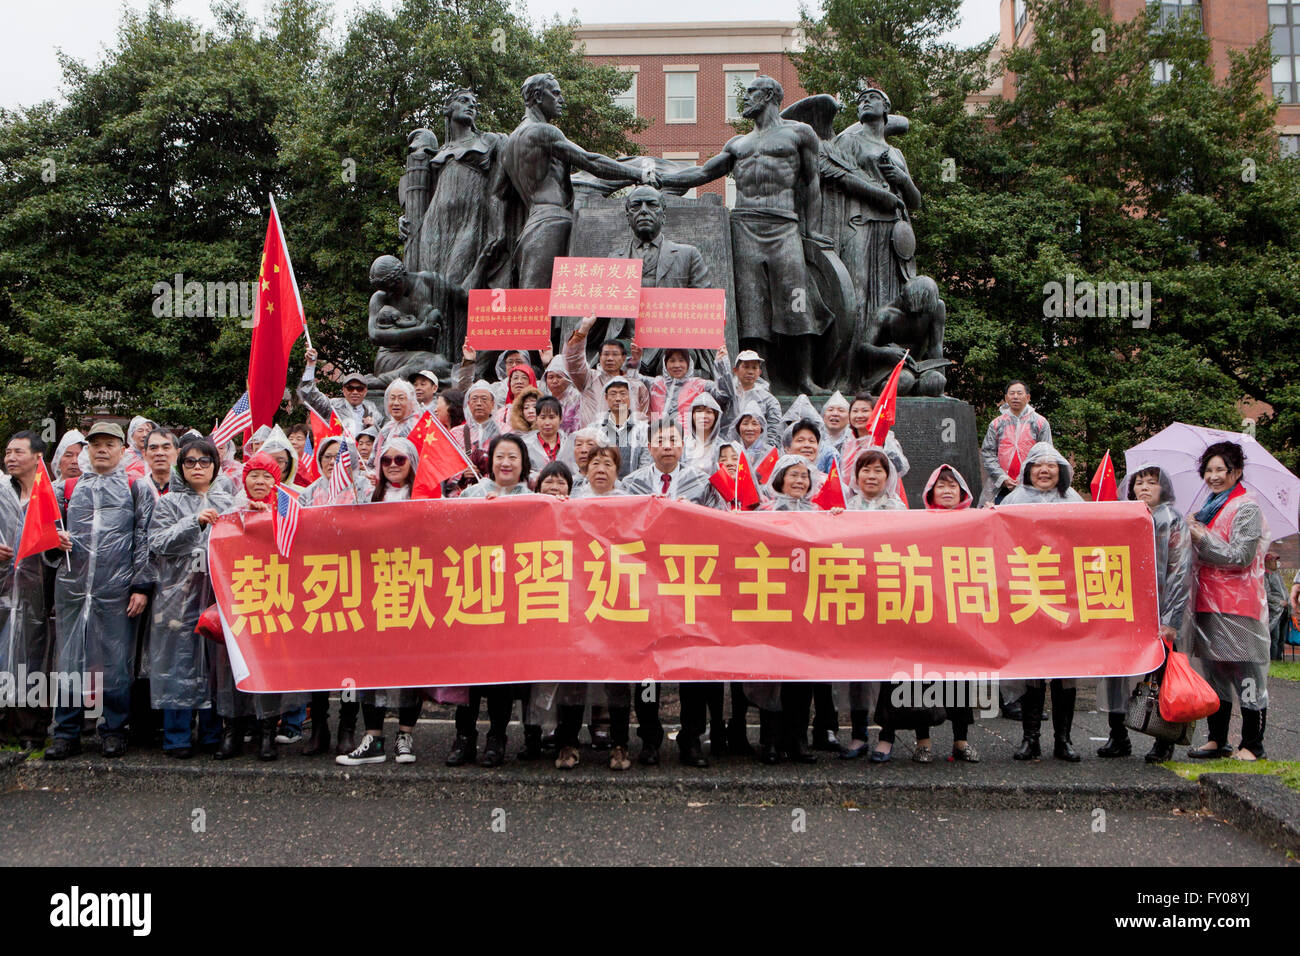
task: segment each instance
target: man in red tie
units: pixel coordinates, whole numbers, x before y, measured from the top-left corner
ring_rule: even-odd
[[[622,481],[627,494],[661,497],[690,501],[706,507],[727,510],[727,504],[709,481],[709,475],[697,468],[680,463],[684,447],[681,428],[675,419],[660,419],[650,425],[648,448],[652,463],[633,472]],[[680,763],[687,766],[708,767],[708,762],[702,753],[700,738],[705,728],[709,684],[703,683],[682,683],[679,688],[682,726],[677,739]],[[644,765],[658,764],[658,752],[664,736],[659,717],[658,688],[644,684],[633,688],[639,735],[643,743],[639,761]]]

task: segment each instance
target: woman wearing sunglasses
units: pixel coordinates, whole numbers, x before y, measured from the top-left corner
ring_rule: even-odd
[[[383,727],[388,707],[396,708],[398,712],[398,729],[394,750],[395,763],[415,763],[412,732],[422,707],[420,690],[416,688],[394,688],[382,690],[364,691],[359,695],[365,730],[361,743],[350,752],[336,757],[337,764],[348,766],[383,762],[387,760]],[[378,464],[378,481],[370,501],[380,503],[410,500],[418,465],[418,456],[414,445],[404,437],[392,437],[383,445]]]

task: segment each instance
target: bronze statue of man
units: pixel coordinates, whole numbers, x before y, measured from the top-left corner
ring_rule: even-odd
[[[829,249],[829,240],[815,233],[821,206],[818,169],[819,141],[816,132],[806,123],[781,119],[779,111],[784,92],[779,81],[761,74],[750,83],[744,95],[742,115],[754,122],[754,131],[731,138],[720,153],[702,165],[664,176],[665,187],[695,187],[732,173],[736,184],[736,203],[730,215],[737,309],[742,349],[763,349],[776,343],[789,358],[789,384],[803,392],[820,391],[812,379],[813,344],[829,325],[830,315],[818,314],[811,295],[803,241],[806,237]]]
[[[496,183],[497,196],[505,196],[510,186],[524,205],[527,217],[513,249],[517,288],[550,288],[553,258],[566,255],[573,216],[573,190],[570,178],[573,166],[602,178],[627,183],[647,180],[657,186],[656,174],[631,163],[622,163],[601,154],[588,151],[569,141],[552,122],[563,114],[564,100],[558,80],[550,73],[532,75],[521,85],[526,113],[501,150],[503,175]]]
[[[638,186],[629,192],[624,203],[631,235],[616,245],[608,255],[613,258],[637,258],[643,261],[641,285],[650,288],[707,288],[711,286],[709,270],[698,248],[692,245],[676,242],[663,236],[662,231],[666,216],[663,194],[652,186]],[[632,324],[628,319],[610,319],[608,328],[603,335],[589,334],[588,340],[598,346],[607,339],[624,335],[624,329]],[[714,353],[707,350],[697,350],[696,369],[711,369]],[[644,352],[642,362],[653,367],[659,352],[658,348]]]
[[[946,385],[945,368],[952,363],[943,357],[943,342],[946,319],[946,306],[932,277],[921,275],[907,280],[898,296],[868,317],[860,346],[859,364],[865,374],[863,388],[877,393],[899,362],[906,354],[906,362],[899,378],[897,394],[901,396],[942,396]]]

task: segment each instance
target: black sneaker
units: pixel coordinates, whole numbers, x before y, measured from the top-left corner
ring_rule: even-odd
[[[61,760],[78,755],[82,752],[82,746],[79,739],[55,738],[50,746],[44,751],[43,760]]]
[[[396,736],[394,762],[400,764],[414,763],[416,759],[413,749],[413,735],[409,732],[399,732]]]
[[[384,752],[384,740],[381,736],[377,738],[369,734],[365,734],[359,746],[348,754],[336,756],[336,763],[347,766],[385,762],[387,758]]]

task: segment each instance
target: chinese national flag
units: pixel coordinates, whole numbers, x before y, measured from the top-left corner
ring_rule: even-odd
[[[846,505],[837,462],[833,460],[830,469],[820,490],[812,499],[813,503],[823,510],[829,511],[833,508],[845,509]]]
[[[735,482],[736,491],[735,500],[743,510],[751,510],[758,507],[761,502],[761,498],[755,477],[746,455],[740,454]]]
[[[717,471],[709,477],[710,483],[724,500],[730,503],[735,500],[735,479],[729,474],[724,466],[720,464]]]
[[[339,436],[343,434],[344,428],[335,411],[331,410],[328,423],[309,407],[309,423],[312,433],[312,438],[314,446],[318,447],[324,438],[332,436]]]
[[[1118,501],[1116,478],[1112,462],[1108,450],[1091,481],[1090,487],[1094,501]]]
[[[866,437],[871,444],[883,449],[889,432],[895,422],[898,382],[907,357],[906,352],[889,377],[872,411],[866,431]]]
[[[53,488],[43,466],[37,469],[15,558],[17,562],[32,554],[37,554],[58,546],[57,523],[61,516]]]
[[[419,463],[411,498],[416,499],[441,497],[441,482],[464,472],[471,464],[438,419],[426,412],[408,436],[419,452]]]
[[[271,424],[283,398],[290,352],[295,342],[305,329],[305,317],[273,197],[260,267],[247,381],[253,429]]]
[[[765,483],[770,479],[771,474],[780,458],[780,451],[774,447],[760,462],[757,469],[757,473],[759,480]]]

